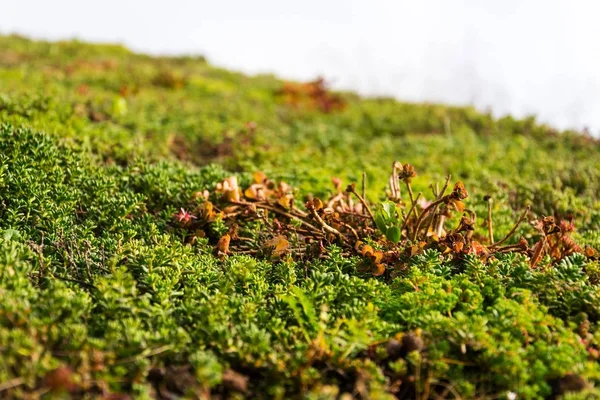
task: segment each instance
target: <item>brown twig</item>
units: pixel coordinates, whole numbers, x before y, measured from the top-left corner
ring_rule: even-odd
[[[487,223],[488,229],[488,233],[489,241],[491,245],[494,245],[493,229],[492,210],[492,201],[491,195],[487,197],[488,208]]]
[[[449,184],[450,178],[451,180],[451,176],[449,173],[446,178],[445,183],[441,191],[441,192],[438,193],[438,197],[437,198],[438,200],[442,198],[444,196],[445,192],[446,191]]]
[[[336,222],[343,226],[350,231],[357,241],[359,240],[359,236],[357,232],[353,227],[346,223],[341,221],[338,221]]]
[[[445,200],[441,198],[432,203],[427,207],[426,207],[420,215],[417,221],[415,229],[413,233],[413,235],[412,240],[415,241],[417,237],[418,233],[419,230],[424,217],[426,215],[431,211],[431,209],[440,204]]]
[[[391,193],[391,197],[393,200],[397,200],[401,198],[400,187],[399,189],[397,170],[402,167],[401,163],[397,161],[393,161],[395,162],[392,165],[392,172],[389,179],[389,184]]]
[[[445,224],[446,216],[444,215],[439,215],[439,219],[436,222],[436,228],[435,233],[437,237],[440,237]]]
[[[439,238],[440,232],[443,227],[444,222],[446,217],[440,215],[440,220],[436,221],[436,214],[439,204],[440,203],[434,204],[432,216],[426,221],[428,221],[425,232],[428,233],[433,224],[436,226],[436,234]],[[445,193],[448,187],[449,182],[451,178],[450,173],[446,178],[444,185],[441,191],[438,190],[437,183],[436,184],[435,191],[432,185],[430,185],[435,196],[437,201],[441,200]],[[421,215],[425,214],[425,209],[424,211]]]
[[[411,185],[409,181],[406,181],[407,191],[408,189],[409,197],[411,202],[411,206],[415,206],[414,205],[416,201],[416,200],[414,197],[414,196]]]
[[[415,208],[418,200],[422,194],[423,193],[419,192],[415,200],[412,204],[411,207],[408,212],[404,217],[403,223],[402,223],[400,231],[402,232],[406,227],[409,217],[410,219],[411,214]],[[418,215],[416,215],[416,218],[418,218]]]
[[[356,191],[356,188],[354,184],[352,184],[347,187],[346,191],[355,195],[359,200],[363,206],[366,210],[370,217],[373,221],[374,224],[375,222],[375,218],[368,204],[364,198]]]
[[[367,177],[366,172],[363,171],[362,174],[362,197],[365,198],[366,198],[366,183]]]
[[[428,231],[429,232],[432,226],[435,225],[437,214],[436,215],[438,207],[439,206],[436,206],[431,214],[431,216],[427,218],[427,224],[425,229],[426,235]]]
[[[526,209],[520,217],[513,228],[511,230],[505,237],[488,248],[492,249],[497,247],[501,244],[503,243],[511,237],[517,229],[519,225],[523,222],[527,215],[530,210],[530,206],[527,206]]]
[[[309,223],[304,220],[300,217],[286,212],[273,206],[261,203],[237,202],[230,202],[233,204],[244,205],[246,206],[253,205],[259,208],[265,209],[286,217],[293,221],[294,219],[299,221],[308,228],[313,230],[316,232],[320,232],[320,229]]]
[[[336,229],[328,225],[321,217],[314,208],[310,208],[309,211],[313,218],[321,225],[322,229],[336,236],[343,242],[345,241],[345,238],[341,232],[340,232]]]

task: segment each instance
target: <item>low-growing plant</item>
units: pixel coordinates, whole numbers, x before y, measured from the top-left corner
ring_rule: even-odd
[[[416,399],[517,398],[598,398],[600,346],[600,218],[600,148],[596,139],[574,132],[558,132],[531,119],[497,118],[467,107],[404,103],[389,99],[371,99],[328,91],[323,82],[286,84],[272,76],[249,77],[220,69],[197,57],[147,57],[117,46],[67,42],[50,43],[0,35],[0,398],[412,398]]]

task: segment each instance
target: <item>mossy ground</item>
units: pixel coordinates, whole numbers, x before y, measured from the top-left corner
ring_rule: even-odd
[[[216,257],[208,238],[189,243],[172,215],[192,202],[197,191],[214,191],[217,184],[234,173],[246,185],[256,170],[297,187],[296,197],[331,195],[331,177],[359,183],[363,171],[367,172],[367,196],[374,202],[382,199],[393,160],[414,164],[420,175],[413,180],[414,190],[431,200],[429,185],[449,173],[469,187],[468,205],[483,222],[487,214],[486,196],[492,196],[496,240],[507,234],[525,206],[532,207],[531,219],[547,216],[574,221],[576,242],[600,252],[600,147],[598,141],[574,132],[557,132],[530,119],[496,118],[469,108],[403,103],[388,99],[365,99],[344,92],[345,108],[328,113],[304,100],[291,106],[281,94],[282,82],[271,76],[250,77],[215,68],[200,57],[158,58],[135,54],[120,46],[38,42],[11,35],[0,39],[0,398],[68,397],[141,398],[341,398],[506,398],[512,391],[520,398],[595,398],[600,396],[600,264],[597,259],[576,253],[554,264],[548,257],[533,269],[525,255],[505,254],[484,262],[470,255],[457,262],[431,249],[414,256],[390,280],[360,272],[358,258],[345,256],[339,247],[330,245],[327,258],[306,261],[287,259],[274,261],[243,255]],[[521,224],[516,235],[535,240],[538,234],[529,224]],[[485,238],[487,227],[479,223],[475,230]],[[411,338],[418,343],[413,351],[406,351]]]

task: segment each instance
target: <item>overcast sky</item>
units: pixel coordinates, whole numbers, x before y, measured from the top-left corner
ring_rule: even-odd
[[[519,116],[534,113],[541,119],[561,128],[588,126],[595,135],[600,132],[600,3],[593,0],[503,0],[428,0],[424,1],[382,0],[305,0],[301,1],[269,0],[158,1],[150,0],[112,0],[94,1],[72,0],[4,0],[0,12],[0,33],[16,32],[35,37],[53,39],[76,37],[84,40],[121,42],[138,51],[154,53],[200,53],[206,55],[212,63],[250,73],[274,72],[283,77],[305,79],[323,75],[339,88],[352,89],[364,94],[390,95],[412,101],[435,101],[456,104],[473,104],[482,109],[490,108],[498,116],[509,112]]]

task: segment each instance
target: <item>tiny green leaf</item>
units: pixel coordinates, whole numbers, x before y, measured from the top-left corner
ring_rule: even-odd
[[[384,218],[382,214],[381,213],[377,213],[377,214],[375,217],[375,222],[378,228],[382,233],[386,233],[387,229],[387,226]]]
[[[399,227],[397,226],[392,226],[387,229],[386,234],[386,238],[392,242],[394,243],[398,243],[400,241],[401,237],[401,231]]]
[[[396,205],[395,203],[388,201],[381,203],[382,210],[385,216],[388,220],[393,218],[395,217]]]

